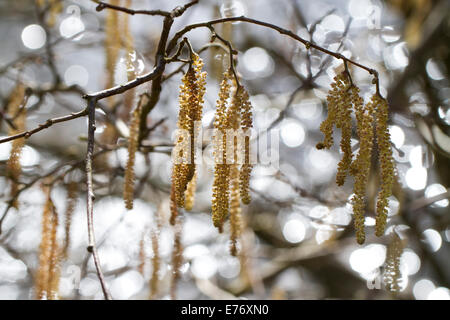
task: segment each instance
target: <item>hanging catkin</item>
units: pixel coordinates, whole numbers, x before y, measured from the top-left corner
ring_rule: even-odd
[[[237,247],[237,243],[241,233],[241,218],[240,195],[240,185],[239,166],[238,159],[239,161],[238,153],[242,151],[239,147],[238,138],[235,133],[240,133],[241,117],[241,110],[243,106],[242,96],[243,97],[244,88],[240,86],[236,88],[234,93],[232,95],[232,100],[227,112],[227,121],[228,128],[234,132],[235,134],[228,138],[226,143],[230,144],[227,149],[233,151],[230,167],[230,251],[231,255],[236,256],[238,251]]]
[[[220,86],[219,97],[217,104],[214,123],[214,156],[215,164],[212,201],[212,218],[214,226],[218,228],[222,232],[223,222],[228,214],[229,206],[229,167],[227,163],[227,137],[226,133],[227,127],[227,106],[230,93],[230,73],[228,70],[225,74]]]
[[[386,227],[387,217],[388,199],[392,194],[395,176],[395,169],[391,146],[389,129],[388,128],[388,105],[386,100],[382,99],[379,95],[374,95],[375,103],[377,107],[376,118],[377,122],[376,127],[376,132],[378,151],[381,181],[381,186],[377,201],[376,209],[377,213],[376,220],[376,236],[382,236]]]
[[[123,196],[125,203],[126,208],[130,211],[133,207],[134,195],[135,171],[134,170],[136,153],[138,149],[139,143],[139,128],[140,124],[141,104],[142,99],[141,99],[133,112],[130,127],[130,132],[128,144],[128,158],[125,170],[124,183]]]
[[[242,203],[247,204],[247,205],[251,202],[250,187],[250,179],[251,173],[253,166],[251,162],[250,151],[250,131],[253,126],[252,111],[252,106],[247,92],[243,87],[240,100],[241,102],[241,126],[244,133],[244,160],[240,172],[240,190]]]
[[[185,207],[185,192],[188,184],[194,176],[195,172],[195,142],[201,125],[202,111],[204,102],[203,97],[205,92],[206,78],[206,72],[202,72],[203,62],[197,54],[193,53],[191,63],[188,70],[182,79],[182,85],[180,86],[179,103],[179,112],[177,126],[179,130],[174,151],[174,155],[175,159],[173,168],[172,181],[174,192],[174,196],[177,206],[181,207]]]
[[[396,293],[401,290],[401,280],[402,276],[400,268],[400,261],[405,245],[405,241],[401,239],[395,231],[393,231],[391,239],[387,249],[386,257],[385,268],[383,276],[383,280],[387,290]]]
[[[152,228],[151,234],[152,248],[153,254],[151,259],[152,267],[152,274],[150,280],[150,299],[152,299],[156,297],[159,291],[159,275],[161,260],[160,262],[159,241],[159,230],[153,229]]]
[[[76,205],[77,200],[78,182],[72,181],[66,185],[67,193],[67,205],[65,215],[65,239],[64,246],[62,250],[62,257],[67,258],[71,238],[70,236],[72,220],[72,216]]]
[[[357,93],[357,88],[353,88],[352,97],[354,103],[357,122],[357,133],[359,138],[360,148],[357,156],[351,165],[355,177],[354,186],[354,195],[351,200],[353,205],[354,217],[354,221],[356,232],[357,242],[360,244],[364,243],[365,239],[365,232],[364,227],[366,204],[366,188],[371,166],[371,158],[373,141],[374,101],[373,99],[363,108],[362,100]]]
[[[23,105],[25,97],[25,87],[20,81],[10,94],[7,110],[8,115],[12,120],[15,127],[9,129],[8,135],[14,135],[22,132],[26,130],[26,109]],[[19,189],[19,180],[22,170],[20,162],[20,158],[25,141],[24,137],[12,141],[12,146],[9,158],[6,165],[7,171],[7,175],[11,180],[11,184],[10,195],[13,200],[12,206],[17,209],[18,207],[18,199],[15,197]]]
[[[118,11],[114,10],[108,10],[106,15],[105,26],[105,43],[106,59],[107,79],[107,83],[106,85],[108,89],[114,85],[114,78],[115,66],[117,62],[118,57],[121,45],[121,41],[119,27],[119,15]],[[118,0],[111,0],[109,4],[117,6],[120,4]]]
[[[39,266],[36,277],[35,290],[37,299],[47,299],[49,300],[58,299],[58,290],[60,274],[60,269],[59,265],[60,259],[60,252],[57,240],[57,234],[58,218],[56,210],[50,195],[50,188],[45,186],[46,197],[46,201],[43,212],[42,221],[42,232],[39,257]]]

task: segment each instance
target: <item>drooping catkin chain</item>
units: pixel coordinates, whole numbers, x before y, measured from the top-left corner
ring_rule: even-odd
[[[159,293],[160,288],[159,283],[159,278],[161,263],[160,245],[159,241],[162,227],[162,204],[160,204],[155,214],[155,223],[154,221],[155,226],[153,226],[150,232],[150,235],[152,247],[152,255],[151,259],[152,271],[149,283],[150,291],[149,299],[154,299]]]
[[[240,192],[240,182],[239,159],[238,154],[243,151],[239,143],[242,138],[236,135],[240,133],[239,131],[241,124],[241,111],[243,104],[242,98],[245,89],[240,86],[235,89],[232,95],[231,104],[227,112],[227,125],[235,134],[227,138],[228,150],[232,150],[232,160],[230,165],[230,236],[230,254],[236,256],[238,252],[237,244],[241,234],[241,210],[240,201],[241,197]],[[236,83],[233,84],[236,88]]]
[[[342,186],[344,183],[350,167],[352,160],[351,136],[352,134],[352,120],[351,116],[352,112],[352,97],[351,92],[356,92],[350,89],[351,84],[348,77],[345,73],[345,77],[342,81],[344,84],[341,98],[338,103],[337,108],[337,116],[336,127],[341,129],[341,135],[340,148],[343,153],[342,158],[338,165],[336,180],[337,185]]]
[[[135,174],[135,169],[134,171],[136,153],[138,149],[139,145],[139,137],[140,117],[142,105],[141,104],[142,99],[141,99],[133,112],[130,127],[130,132],[128,144],[128,158],[125,171],[123,195],[125,203],[126,208],[129,210],[133,209],[134,194]]]
[[[394,230],[392,237],[388,246],[386,256],[385,268],[383,276],[383,280],[387,290],[395,293],[401,291],[401,280],[402,276],[400,268],[400,261],[405,245],[405,241],[401,239]]]
[[[159,230],[152,229],[151,234],[152,248],[153,254],[151,259],[152,265],[152,274],[150,280],[150,299],[153,299],[158,294],[159,290],[159,274],[161,262],[160,260],[159,243]]]
[[[26,108],[22,105],[25,98],[25,87],[20,81],[10,94],[7,110],[8,115],[13,121],[15,128],[10,128],[8,134],[9,135],[14,135],[22,132],[26,130]],[[20,162],[20,158],[25,141],[24,137],[12,141],[12,146],[9,159],[8,159],[6,167],[7,176],[11,179],[11,185],[10,194],[13,199],[12,206],[17,209],[18,207],[18,199],[15,198],[19,187],[19,180],[22,170]]]
[[[195,173],[195,145],[196,139],[200,131],[200,126],[204,101],[203,98],[205,92],[206,78],[206,72],[202,72],[203,62],[197,54],[193,53],[191,63],[188,70],[182,79],[182,85],[180,86],[179,105],[179,112],[177,126],[179,130],[174,151],[175,162],[173,167],[172,182],[174,186],[174,195],[177,206],[181,207],[185,207],[185,192],[189,182],[191,181]]]
[[[365,242],[365,231],[364,227],[366,204],[366,188],[371,166],[371,160],[373,141],[373,129],[375,101],[372,99],[364,108],[362,100],[358,94],[358,90],[355,86],[352,90],[352,96],[357,122],[357,132],[360,144],[360,148],[357,157],[351,164],[353,173],[355,178],[354,185],[354,195],[351,200],[353,205],[354,221],[356,232],[357,243],[361,244]]]
[[[212,218],[214,226],[218,228],[222,231],[224,220],[228,214],[229,206],[229,167],[227,163],[227,114],[227,108],[231,85],[230,83],[231,75],[228,70],[224,75],[224,76],[220,86],[219,95],[217,102],[214,124],[215,133],[213,138],[214,144],[214,157],[215,163],[212,202]]]
[[[240,100],[242,104],[241,107],[241,126],[244,133],[244,160],[240,170],[240,191],[242,203],[247,205],[251,202],[250,187],[250,179],[251,173],[253,166],[250,160],[250,140],[251,130],[253,126],[252,107],[249,97],[248,93],[243,87]]]
[[[377,122],[376,127],[376,134],[378,150],[379,161],[381,181],[380,191],[378,195],[376,209],[377,213],[376,220],[376,236],[382,236],[386,227],[387,217],[388,199],[392,194],[395,176],[395,169],[391,146],[389,129],[388,128],[388,104],[386,100],[381,98],[379,95],[375,95],[374,99],[377,107],[376,118]]]
[[[107,82],[106,87],[109,88],[113,86],[114,82],[114,78],[115,66],[118,58],[121,45],[121,41],[119,27],[119,15],[118,11],[114,10],[108,10],[107,13],[105,23],[105,42],[106,60],[107,78]],[[119,5],[119,0],[111,0],[110,4],[115,6]]]
[[[46,201],[43,212],[42,221],[42,236],[40,245],[39,262],[39,266],[36,277],[35,287],[36,299],[47,299],[49,300],[58,299],[58,290],[60,274],[60,252],[57,239],[58,216],[50,194],[51,189],[46,186]]]

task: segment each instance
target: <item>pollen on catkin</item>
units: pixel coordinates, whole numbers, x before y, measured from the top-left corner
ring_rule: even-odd
[[[237,257],[238,251],[237,243],[241,235],[242,227],[242,222],[240,202],[239,172],[237,164],[233,164],[231,168],[231,191],[230,198],[231,196],[230,205],[230,254]]]
[[[152,229],[151,234],[152,248],[153,254],[151,259],[152,265],[152,274],[150,280],[150,299],[153,299],[158,294],[159,288],[159,272],[161,263],[160,259],[159,244],[159,230]]]
[[[213,139],[214,143],[214,156],[215,164],[212,201],[212,218],[214,226],[222,230],[224,220],[228,214],[229,206],[229,166],[227,163],[227,137],[226,133],[228,127],[227,122],[227,107],[230,94],[230,81],[231,76],[229,70],[225,74],[220,86],[219,95],[217,102],[214,124],[214,135]]]
[[[395,176],[395,171],[394,162],[392,154],[390,135],[388,127],[388,104],[386,100],[375,94],[375,103],[377,107],[376,116],[376,134],[379,160],[381,184],[376,206],[376,210],[377,214],[376,219],[376,236],[382,236],[386,227],[387,217],[388,199],[392,194]]]
[[[342,112],[342,108],[346,107],[345,105],[349,98],[348,89],[350,85],[348,74],[345,72],[343,72],[334,77],[334,81],[331,85],[332,89],[328,92],[327,99],[327,105],[328,111],[327,118],[322,122],[320,126],[320,130],[324,134],[324,138],[323,142],[318,143],[316,147],[319,149],[327,148],[328,150],[333,144],[333,127],[338,124],[339,116]]]
[[[185,208],[187,211],[191,211],[194,205],[195,199],[195,194],[197,182],[197,172],[196,172],[191,180],[188,184],[184,195],[185,199]]]
[[[58,290],[60,274],[60,269],[59,265],[60,259],[60,253],[56,235],[57,234],[58,218],[56,210],[50,195],[50,188],[46,187],[46,201],[44,207],[42,218],[42,236],[40,245],[39,262],[39,266],[36,277],[35,289],[36,299],[47,299],[49,300],[58,299]]]
[[[352,120],[351,116],[352,112],[352,94],[358,93],[356,89],[351,90],[349,80],[344,81],[345,84],[341,99],[337,107],[337,112],[336,127],[341,129],[341,136],[340,147],[343,154],[341,160],[338,165],[337,171],[336,180],[337,185],[342,186],[344,183],[348,173],[352,160],[351,138],[352,134]]]
[[[123,195],[125,203],[126,208],[130,211],[133,207],[134,193],[135,173],[134,169],[136,153],[138,149],[139,143],[139,129],[140,123],[141,105],[140,101],[137,106],[133,112],[130,127],[130,132],[128,144],[128,158],[125,170]]]
[[[250,160],[250,131],[253,126],[252,111],[252,106],[249,97],[248,92],[242,87],[241,100],[241,127],[244,133],[244,145],[243,149],[244,157],[242,165],[240,171],[240,191],[241,199],[242,203],[247,205],[251,202],[250,187],[250,179],[251,173],[253,166]]]
[[[360,244],[364,243],[365,239],[365,232],[364,227],[366,204],[366,187],[370,171],[373,140],[374,102],[373,98],[364,108],[362,100],[355,92],[352,96],[357,122],[357,133],[359,138],[360,148],[357,157],[351,164],[355,179],[354,184],[354,194],[351,200],[353,208],[357,242]]]
[[[7,111],[8,115],[12,120],[16,128],[10,128],[7,135],[14,135],[22,132],[26,130],[26,109],[22,105],[25,98],[25,87],[22,83],[18,83],[11,93],[9,98],[9,102],[7,106]],[[7,175],[11,180],[11,185],[10,194],[13,199],[12,206],[17,209],[18,207],[18,201],[16,197],[19,187],[19,180],[22,170],[20,162],[20,158],[25,141],[24,137],[12,141],[12,146],[9,158],[6,165],[7,171]]]
[[[180,86],[179,103],[179,112],[177,126],[179,130],[176,140],[173,157],[175,157],[172,178],[172,183],[174,186],[174,193],[175,201],[178,207],[185,207],[185,192],[188,184],[194,176],[196,170],[195,165],[195,154],[196,150],[195,145],[196,140],[201,128],[199,127],[201,122],[206,81],[206,72],[202,72],[203,62],[197,54],[193,53],[191,63],[188,70],[182,79],[182,85]]]
[[[383,280],[387,290],[394,293],[401,291],[401,280],[402,276],[400,268],[400,261],[405,245],[405,241],[400,238],[398,234],[394,231],[392,234],[392,237],[389,244],[387,248],[385,267],[383,276]]]

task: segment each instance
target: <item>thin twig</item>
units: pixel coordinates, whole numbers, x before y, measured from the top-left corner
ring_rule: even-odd
[[[87,108],[85,109],[80,111],[76,113],[72,113],[72,114],[60,117],[49,119],[46,122],[31,130],[22,132],[15,135],[8,136],[1,139],[0,140],[0,144],[13,140],[20,138],[28,138],[32,135],[44,129],[48,128],[54,124],[57,123],[68,121],[87,115]]]
[[[98,4],[95,10],[99,12],[105,9],[110,9],[123,12],[132,15],[139,14],[157,16],[170,16],[170,12],[159,10],[135,10],[123,7],[110,4],[106,3],[102,1],[95,0],[91,0],[94,2]]]
[[[95,128],[95,109],[96,101],[93,97],[88,100],[88,116],[89,120],[88,125],[88,140],[86,158],[86,174],[87,196],[87,210],[88,232],[88,241],[89,241],[87,249],[92,254],[97,273],[102,289],[105,300],[113,300],[107,288],[101,267],[96,246],[93,219],[93,202],[95,197],[93,189],[92,174],[92,162],[95,140],[94,141]]]
[[[234,17],[224,18],[188,25],[174,35],[167,47],[166,53],[170,53],[174,48],[180,38],[190,31],[197,28],[210,28],[214,25],[229,22],[237,22],[237,21],[249,23],[272,29],[282,34],[290,37],[302,43],[308,48],[313,48],[324,53],[347,62],[367,71],[370,74],[374,76],[374,82],[377,88],[377,92],[379,95],[379,87],[378,72],[375,70],[359,63],[344,56],[340,53],[331,51],[300,37],[293,32],[270,23],[265,22],[245,17],[244,15],[239,17]]]

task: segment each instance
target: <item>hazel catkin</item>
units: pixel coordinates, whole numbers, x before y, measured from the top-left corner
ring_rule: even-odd
[[[251,162],[250,155],[250,131],[253,126],[252,110],[252,106],[247,91],[242,87],[242,95],[241,99],[242,103],[241,110],[241,126],[244,133],[244,157],[242,165],[240,171],[240,189],[241,199],[242,203],[247,205],[251,202],[250,187],[250,179],[251,173],[253,166]]]
[[[387,290],[391,292],[396,293],[400,291],[401,287],[401,280],[402,276],[400,268],[400,260],[404,250],[405,245],[405,241],[401,239],[399,235],[395,231],[394,230],[389,244],[387,248],[386,256],[385,269],[383,275],[383,280]]]
[[[357,133],[359,138],[360,148],[357,156],[351,165],[355,177],[354,186],[354,194],[351,200],[353,206],[354,218],[354,222],[356,233],[357,242],[360,244],[364,243],[365,239],[365,231],[364,227],[366,204],[366,188],[371,166],[371,158],[373,142],[374,101],[373,100],[364,106],[361,98],[355,92],[352,96],[354,104],[357,123]]]
[[[376,209],[377,214],[376,219],[376,236],[382,236],[386,227],[387,217],[388,199],[392,194],[395,176],[395,171],[394,162],[392,154],[390,135],[387,122],[388,122],[388,104],[386,100],[381,98],[379,95],[374,95],[375,103],[377,107],[376,118],[376,134],[378,150],[381,184],[377,200]]]
[[[182,79],[182,85],[180,86],[179,105],[179,112],[177,126],[179,130],[176,140],[176,144],[174,151],[175,162],[173,167],[172,182],[174,186],[174,196],[177,206],[181,207],[185,207],[185,192],[188,184],[194,176],[195,172],[195,142],[200,130],[199,126],[202,116],[203,103],[204,103],[203,97],[205,92],[206,78],[206,72],[202,72],[203,62],[197,54],[193,53],[191,63],[188,70]]]
[[[134,194],[135,174],[134,168],[135,162],[136,153],[138,149],[139,143],[139,129],[140,125],[141,103],[139,102],[137,106],[133,112],[130,127],[130,131],[128,145],[128,158],[125,170],[124,183],[123,196],[125,203],[126,208],[129,210],[133,209]]]

